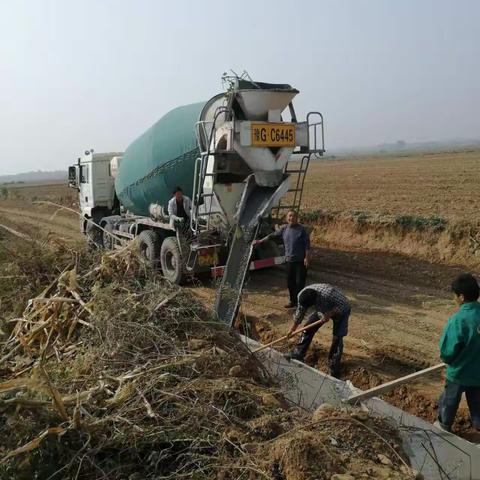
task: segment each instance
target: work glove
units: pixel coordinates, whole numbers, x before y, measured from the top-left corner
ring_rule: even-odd
[[[177,215],[171,215],[171,217],[175,225],[178,225],[183,224],[184,220],[184,218],[176,216]]]

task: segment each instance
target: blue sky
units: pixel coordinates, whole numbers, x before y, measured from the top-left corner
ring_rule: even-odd
[[[209,0],[198,1],[130,0],[0,0],[0,175],[28,170],[66,168],[88,147],[97,151],[122,150],[145,129],[172,107],[209,98],[221,89],[220,77],[225,70],[246,71],[256,80],[293,84],[301,92],[296,101],[297,112],[303,115],[310,110],[321,110],[325,115],[327,149],[372,145],[399,140],[420,141],[480,136],[480,2],[472,0],[354,0],[245,0],[241,2]]]

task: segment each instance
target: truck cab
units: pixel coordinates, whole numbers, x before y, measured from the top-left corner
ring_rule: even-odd
[[[79,206],[82,215],[80,229],[83,234],[87,234],[91,228],[92,224],[87,220],[91,220],[98,224],[103,217],[110,215],[118,208],[118,201],[115,194],[114,183],[114,172],[112,172],[112,165],[119,165],[122,153],[117,152],[103,153],[96,153],[92,150],[87,150],[83,156],[78,159],[77,164],[69,167],[68,175],[69,177],[69,186],[78,190],[79,194]]]

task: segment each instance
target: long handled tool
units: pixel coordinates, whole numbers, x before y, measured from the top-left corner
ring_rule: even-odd
[[[353,403],[370,398],[374,396],[382,394],[392,389],[397,386],[408,382],[432,372],[439,370],[446,366],[445,362],[438,364],[391,381],[362,392],[358,394],[353,395],[345,400],[346,403]]]
[[[320,324],[325,323],[324,319],[321,319],[317,321],[299,329],[294,332],[290,335],[286,335],[260,347],[253,351],[253,353],[256,353],[270,347],[287,339],[302,332],[310,329]]]

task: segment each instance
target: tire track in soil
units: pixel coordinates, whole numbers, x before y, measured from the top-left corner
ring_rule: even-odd
[[[82,239],[79,228],[79,222],[75,215],[66,212],[58,211],[59,209],[38,207],[31,204],[25,204],[23,208],[17,207],[13,208],[9,207],[0,206],[0,220],[10,222],[21,227],[24,226],[29,228],[33,227],[46,234],[53,234],[60,237],[65,237],[69,241],[77,241]]]

